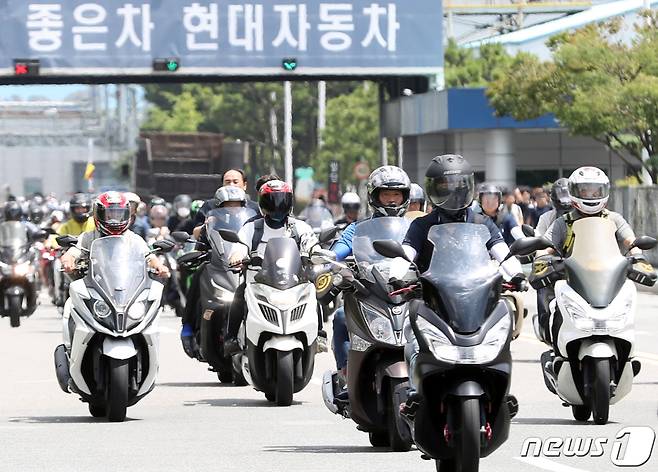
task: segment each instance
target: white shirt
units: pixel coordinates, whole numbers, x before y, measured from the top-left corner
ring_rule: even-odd
[[[264,257],[265,249],[268,241],[273,238],[289,237],[293,236],[292,226],[294,226],[300,239],[299,249],[302,254],[308,255],[309,251],[318,241],[313,229],[307,223],[288,216],[287,223],[280,228],[271,228],[264,220],[263,235],[257,249],[257,253],[259,257]],[[255,220],[244,225],[238,233],[240,240],[251,248],[255,227]],[[242,258],[246,257],[248,252],[246,247],[242,245],[235,245],[229,257],[231,259],[238,257]]]

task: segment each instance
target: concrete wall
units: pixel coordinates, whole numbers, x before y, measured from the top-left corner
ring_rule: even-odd
[[[622,214],[634,230],[637,237],[638,236],[646,235],[654,237],[658,237],[658,186],[651,187],[623,188],[613,188],[611,192],[611,197],[609,203],[608,208]],[[653,249],[647,253],[647,259],[651,261],[653,265],[658,265],[658,249]]]
[[[44,193],[54,192],[58,197],[63,197],[76,190],[74,186],[74,162],[86,162],[88,157],[88,150],[86,146],[22,146],[18,147],[10,146],[0,146],[0,186],[9,185],[11,192],[17,195],[25,194],[24,179],[29,178],[41,179],[42,187]],[[119,157],[118,152],[96,147],[94,151],[94,163],[111,161]]]
[[[625,177],[624,163],[611,153],[601,144],[591,138],[570,136],[566,131],[560,130],[509,130],[513,141],[514,160],[517,170],[562,169],[565,176],[577,167],[584,165],[592,165],[600,167],[605,170],[613,181]],[[404,166],[413,180],[422,181],[425,170],[433,156],[445,153],[458,153],[467,158],[477,171],[484,172],[486,168],[487,142],[489,130],[479,130],[477,131],[461,131],[408,136],[404,137]]]

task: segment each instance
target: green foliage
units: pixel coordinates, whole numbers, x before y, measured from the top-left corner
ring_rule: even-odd
[[[617,19],[609,22],[589,25],[575,31],[562,33],[550,39],[547,44],[553,53],[553,62],[542,62],[534,56],[521,54],[514,58],[505,71],[490,86],[487,93],[492,104],[499,115],[510,115],[519,120],[535,118],[547,112],[553,113],[562,125],[574,134],[592,137],[604,143],[629,165],[647,168],[655,182],[658,171],[658,29],[644,24],[636,26],[634,38],[631,42],[620,40],[621,21]],[[646,164],[642,162],[643,149],[652,157]]]
[[[460,48],[454,40],[450,39],[446,47],[444,57],[446,87],[483,87],[498,77],[502,70],[506,70],[512,59],[501,44],[490,44],[482,45],[479,50]]]
[[[192,132],[197,131],[199,126],[203,120],[203,115],[199,112],[194,96],[189,92],[183,92],[177,95],[165,91],[162,96],[169,104],[168,108],[153,107],[149,112],[149,119],[143,124],[143,129],[172,132]]]
[[[352,174],[352,170],[355,163],[361,160],[367,161],[373,170],[379,162],[379,145],[378,89],[376,84],[365,82],[351,93],[328,100],[326,118],[327,126],[323,135],[324,144],[312,166],[316,169],[316,175],[327,176],[328,161],[337,159],[341,164],[342,183],[355,182]]]

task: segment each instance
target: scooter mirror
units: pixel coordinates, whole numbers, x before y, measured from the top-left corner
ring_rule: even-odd
[[[646,235],[636,238],[631,247],[636,247],[642,250],[649,250],[655,248],[658,243],[658,241],[654,238]]]
[[[318,237],[318,239],[320,243],[324,243],[329,241],[334,238],[339,228],[335,227],[331,227],[321,231]]]
[[[159,251],[163,253],[170,252],[175,246],[175,245],[172,241],[166,240],[159,240],[153,243],[153,245],[154,249],[158,249]]]
[[[79,240],[75,237],[70,235],[64,235],[56,238],[56,243],[62,247],[68,248],[76,245],[78,241]]]
[[[49,234],[46,230],[39,230],[30,237],[34,241],[43,241],[47,239]]]
[[[409,260],[402,246],[399,242],[395,241],[387,240],[374,240],[373,243],[373,247],[375,251],[384,256],[390,258],[400,257],[408,261]]]
[[[522,227],[522,231],[525,236],[530,237],[534,237],[535,235],[535,231],[533,227],[527,224],[523,224]]]
[[[531,254],[538,250],[541,250],[550,248],[554,248],[552,242],[542,237],[526,237],[515,241],[510,247],[510,254],[516,256],[526,256]]]
[[[230,243],[241,243],[237,233],[233,231],[222,229],[218,230],[218,231],[221,237],[226,241]]]
[[[191,237],[188,232],[180,231],[176,231],[171,233],[171,237],[177,242],[180,243],[184,243],[188,241]]]

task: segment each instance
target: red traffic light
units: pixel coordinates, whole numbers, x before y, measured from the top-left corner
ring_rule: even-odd
[[[27,76],[32,76],[39,75],[39,61],[30,59],[14,59],[14,71],[15,75],[20,76],[20,75]]]

